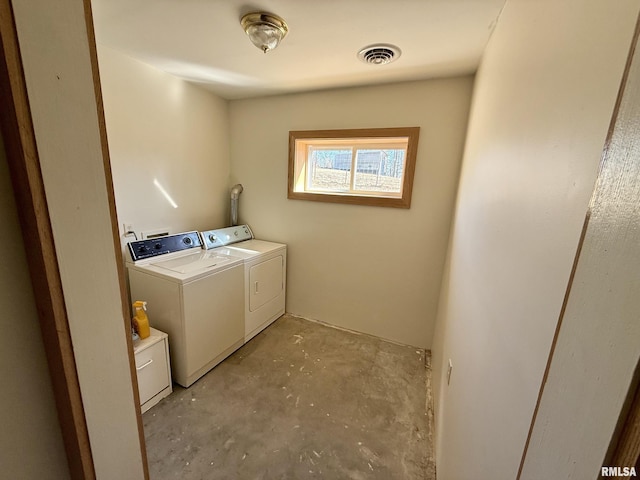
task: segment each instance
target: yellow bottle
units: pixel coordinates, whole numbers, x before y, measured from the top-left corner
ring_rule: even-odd
[[[140,339],[144,339],[150,336],[150,327],[148,318],[145,312],[146,310],[146,302],[142,301],[137,301],[133,303],[133,307],[135,311],[135,315],[134,319],[133,319],[137,326]]]

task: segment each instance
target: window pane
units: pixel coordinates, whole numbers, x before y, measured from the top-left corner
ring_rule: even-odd
[[[350,187],[350,181],[352,154],[351,149],[318,149],[310,147],[308,158],[308,166],[307,189],[318,191],[349,191]]]
[[[354,186],[354,190],[361,191],[376,192],[401,193],[404,167],[405,149],[358,149],[356,156],[356,168]]]

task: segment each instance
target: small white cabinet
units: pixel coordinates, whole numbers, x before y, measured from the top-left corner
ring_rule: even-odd
[[[172,386],[171,373],[169,359],[168,335],[151,327],[151,334],[148,338],[141,340],[134,346],[135,362],[138,382],[140,403],[142,413],[144,413],[172,392]]]

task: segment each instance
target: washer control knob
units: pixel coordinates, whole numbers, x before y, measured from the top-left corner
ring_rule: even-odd
[[[238,230],[234,231],[234,234],[237,238],[238,234],[238,231],[236,231]]]
[[[191,245],[192,243],[192,239],[190,237],[186,237],[183,239],[183,243],[186,245]]]
[[[208,238],[211,243],[215,243],[216,241],[216,236],[212,234],[210,234]]]
[[[154,246],[155,249],[158,250],[162,248],[162,247],[161,243],[156,243]]]
[[[148,250],[149,249],[145,246],[143,245],[139,247],[138,250],[139,253],[146,253]]]

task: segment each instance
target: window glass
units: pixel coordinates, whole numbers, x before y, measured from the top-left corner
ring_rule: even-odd
[[[357,151],[354,186],[354,191],[371,192],[384,192],[401,195],[402,191],[402,180],[404,168],[404,160],[407,149],[400,149],[386,150],[378,149],[374,150],[370,149],[361,149]]]
[[[305,190],[310,191],[321,191],[348,192],[350,188],[350,180],[352,157],[352,153],[351,149],[317,148],[310,146],[308,157],[309,166],[308,171],[307,185]]]

